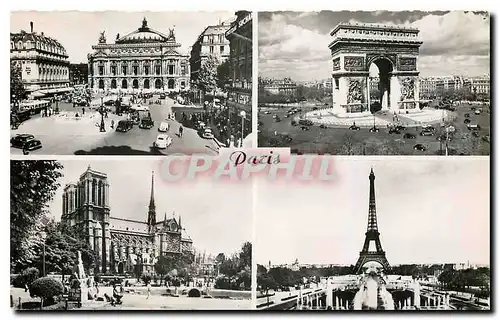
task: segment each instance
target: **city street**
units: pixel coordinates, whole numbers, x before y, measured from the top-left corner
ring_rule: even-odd
[[[126,115],[120,116],[111,113],[104,119],[106,132],[99,132],[100,114],[87,108],[84,116],[82,116],[82,107],[73,108],[72,104],[64,103],[59,103],[60,115],[53,115],[49,117],[42,117],[38,115],[22,123],[17,130],[11,130],[11,138],[17,134],[32,134],[42,142],[43,147],[29,153],[35,155],[134,155],[205,154],[214,155],[218,153],[216,143],[212,140],[204,139],[193,129],[185,128],[182,139],[178,135],[179,123],[173,120],[166,120],[171,112],[174,101],[168,98],[164,100],[160,100],[161,104],[144,104],[150,108],[151,116],[154,122],[154,127],[150,129],[141,129],[137,124],[129,131],[124,133],[118,132],[111,128],[111,121],[114,120],[115,128],[119,120],[126,119]],[[159,133],[158,128],[161,122],[168,122],[171,126],[167,133],[173,140],[171,146],[164,150],[160,150],[153,147],[153,143]],[[11,148],[11,154],[23,154],[21,149]],[[77,111],[81,118],[76,121],[73,116]],[[65,114],[71,116],[66,119]],[[157,101],[157,96],[152,99]]]

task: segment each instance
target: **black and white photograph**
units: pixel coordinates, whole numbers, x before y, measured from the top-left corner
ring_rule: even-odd
[[[489,157],[436,158],[420,157],[385,157],[377,160],[372,157],[344,157],[335,160],[336,179],[327,185],[323,183],[309,184],[291,183],[279,184],[259,179],[256,194],[255,220],[257,237],[254,242],[254,259],[257,266],[257,299],[256,306],[258,310],[346,310],[485,311],[490,310],[492,278],[490,266],[490,222]]]
[[[252,33],[252,13],[247,11],[209,12],[143,12],[20,11],[11,13],[10,32],[11,155],[143,155],[196,154],[217,155],[220,148],[251,146]]]
[[[372,155],[490,155],[490,14],[486,12],[462,11],[321,11],[317,12],[258,12],[258,143],[259,147],[290,147],[293,154]]]
[[[168,182],[162,175],[161,160],[125,160],[73,160],[59,161],[51,160],[11,161],[10,216],[10,238],[11,308],[18,311],[29,310],[215,310],[248,310],[252,308],[251,292],[252,226],[252,184],[219,184],[209,179],[178,183]]]

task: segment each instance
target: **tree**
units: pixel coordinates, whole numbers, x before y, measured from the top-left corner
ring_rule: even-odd
[[[83,268],[88,270],[94,267],[96,262],[96,255],[94,251],[86,242],[79,231],[60,223],[54,222],[53,220],[46,223],[44,227],[43,232],[46,236],[44,240],[45,246],[45,269],[46,273],[55,272],[61,273],[65,275],[73,274],[75,266],[79,264],[78,257],[78,252],[81,253]],[[32,261],[40,270],[43,270],[43,243],[39,243],[34,250],[37,257]]]
[[[217,87],[223,90],[224,90],[227,85],[230,85],[230,77],[231,79],[230,72],[230,61],[226,60],[217,67]]]
[[[219,61],[216,56],[210,55],[207,60],[203,62],[199,71],[198,78],[198,85],[201,90],[205,93],[215,90],[217,83],[217,66],[219,65]]]
[[[58,180],[62,175],[60,171],[63,167],[61,164],[55,161],[44,161],[37,160],[33,161],[11,161],[11,180],[10,201],[11,219],[10,217],[11,243],[11,268],[15,271],[20,271],[19,266],[30,262],[35,256],[34,250],[43,240],[40,235],[43,220],[47,212],[49,202],[51,202],[60,184]]]
[[[22,71],[21,66],[17,63],[13,61],[11,61],[10,68],[10,92],[11,98],[15,97],[15,100],[20,101],[26,98],[26,91],[22,82]]]
[[[160,255],[155,265],[154,266],[156,273],[161,274],[159,275],[163,276],[167,274],[172,270],[175,269],[176,263],[176,259],[172,256],[170,256]]]
[[[243,245],[241,250],[239,254],[240,269],[243,270],[247,269],[251,269],[252,253],[252,244],[249,242],[245,242]]]

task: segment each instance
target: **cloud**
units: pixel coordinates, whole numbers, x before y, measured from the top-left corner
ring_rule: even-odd
[[[365,23],[378,23],[392,25],[402,25],[418,28],[423,44],[420,50],[419,69],[423,76],[452,74],[473,76],[489,73],[490,59],[490,20],[488,14],[459,11],[443,12],[390,12],[386,11],[366,12],[323,12],[281,12],[264,14],[265,18],[261,20],[259,15],[259,68],[261,76],[282,77],[291,77],[297,80],[305,80],[326,78],[330,76],[330,54],[328,47],[330,40],[329,32],[338,22]]]
[[[268,22],[259,23],[259,59],[262,63],[259,67],[265,76],[275,76],[274,73],[285,66],[290,70],[307,69],[315,66],[315,63],[328,63],[330,56],[329,51],[327,47],[330,40],[330,36],[319,33],[287,22],[288,18],[282,15],[274,14]],[[325,72],[325,77],[329,75]]]
[[[420,30],[420,35],[424,42],[421,48],[421,55],[437,55],[441,54],[446,55],[489,55],[490,49],[490,18],[480,14],[475,14],[471,12],[452,11],[443,16],[431,15],[426,16],[410,25]]]

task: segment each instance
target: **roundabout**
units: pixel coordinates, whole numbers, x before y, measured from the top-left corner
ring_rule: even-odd
[[[373,114],[369,113],[360,113],[355,115],[351,114],[349,117],[336,115],[332,108],[319,110],[309,111],[305,115],[295,117],[294,120],[298,121],[306,119],[310,120],[315,124],[338,128],[347,128],[353,125],[360,127],[388,127],[391,125],[402,125],[406,127],[416,127],[429,124],[434,124],[446,121],[453,121],[456,117],[456,113],[446,110],[441,110],[429,108],[425,108],[421,110],[404,113],[406,112],[392,113],[389,111],[379,111]]]

